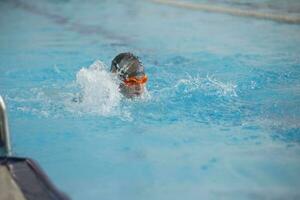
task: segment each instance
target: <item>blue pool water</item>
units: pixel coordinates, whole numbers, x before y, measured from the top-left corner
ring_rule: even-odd
[[[86,1],[72,0],[41,1],[1,0],[0,5],[0,93],[7,102],[14,155],[31,157],[39,162],[56,185],[75,199],[162,199],[166,200],[187,199],[300,199],[300,174],[300,25],[192,10],[160,4],[145,0],[141,1],[118,0],[110,1]],[[115,81],[108,71],[111,61],[119,52],[130,51],[140,56],[145,66],[149,79],[147,86],[148,92],[140,99],[131,100],[125,99],[118,93]],[[287,1],[287,7],[297,14],[297,1]],[[262,5],[274,5],[274,13],[281,4],[274,0]],[[246,0],[240,5],[243,9],[254,8]],[[213,1],[229,7],[235,1]],[[84,96],[82,102],[71,101],[80,95]]]

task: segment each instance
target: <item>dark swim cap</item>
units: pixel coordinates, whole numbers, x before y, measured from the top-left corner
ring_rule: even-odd
[[[143,76],[145,75],[145,73],[143,65],[137,56],[136,56],[131,53],[122,53],[118,55],[112,60],[111,69],[111,71],[117,73],[122,80],[126,79],[130,77]]]

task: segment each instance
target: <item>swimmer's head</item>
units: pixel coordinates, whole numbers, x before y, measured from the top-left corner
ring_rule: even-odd
[[[127,97],[132,97],[139,96],[143,93],[145,89],[145,85],[147,81],[147,77],[144,70],[144,67],[139,58],[131,53],[121,53],[114,58],[111,65],[111,72],[116,73],[121,81],[120,88],[121,92]]]

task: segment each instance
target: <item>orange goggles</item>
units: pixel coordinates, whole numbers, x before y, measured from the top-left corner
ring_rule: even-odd
[[[145,74],[143,77],[139,78],[139,79],[135,77],[131,77],[127,79],[124,80],[124,82],[125,84],[130,86],[132,85],[145,84],[147,82],[148,78]]]

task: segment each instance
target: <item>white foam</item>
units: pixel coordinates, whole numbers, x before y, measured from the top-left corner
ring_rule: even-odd
[[[75,112],[88,113],[107,116],[108,115],[113,115],[117,112],[122,96],[119,91],[118,80],[113,74],[108,71],[106,66],[100,61],[95,61],[92,65],[87,68],[83,68],[78,71],[76,75],[76,82],[81,90],[80,94],[76,97],[74,102],[70,105],[71,111]]]
[[[220,81],[219,81],[213,77],[211,77],[207,76],[207,80],[209,81],[209,85],[217,89],[218,93],[223,96],[228,96],[237,97],[236,88],[237,87],[236,85],[231,83],[231,82],[224,83]]]
[[[175,86],[175,88],[180,88],[178,87],[184,86],[184,93],[189,93],[199,89],[204,91],[205,92],[213,91],[213,92],[219,96],[224,96],[237,97],[236,88],[237,87],[235,84],[228,82],[225,83],[218,80],[212,76],[207,75],[206,78],[204,78],[199,76],[193,77],[188,74],[187,73],[188,78],[180,79]]]

